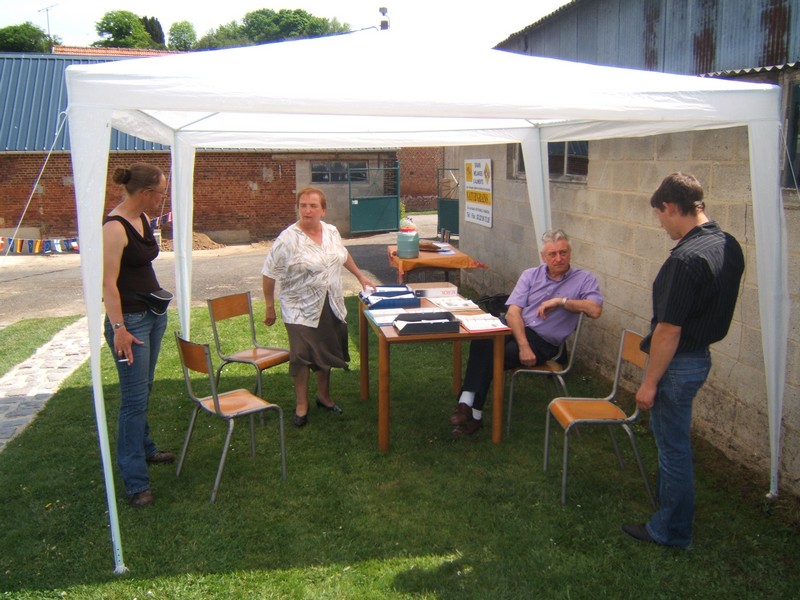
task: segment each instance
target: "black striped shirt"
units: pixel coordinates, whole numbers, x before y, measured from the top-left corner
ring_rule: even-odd
[[[744,268],[744,259],[741,247],[734,237],[722,231],[716,222],[710,221],[687,233],[672,250],[670,256],[662,266],[653,284],[653,318],[651,322],[651,332],[642,343],[642,350],[649,351],[652,332],[658,322],[681,326],[680,339],[676,354],[700,350],[724,338],[728,331],[738,296],[740,283]]]

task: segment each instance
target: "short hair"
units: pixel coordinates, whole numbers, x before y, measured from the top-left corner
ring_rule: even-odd
[[[665,204],[673,204],[677,206],[681,215],[693,215],[705,209],[703,188],[694,175],[678,172],[674,172],[664,178],[659,187],[653,194],[650,200],[651,207],[663,211]]]
[[[571,244],[568,235],[561,229],[553,229],[545,232],[542,236],[539,248],[540,253],[543,251],[545,244],[562,241],[566,241],[571,250]]]
[[[151,189],[159,185],[161,179],[164,175],[161,169],[154,165],[147,163],[134,163],[127,167],[117,167],[114,171],[112,177],[112,182],[123,185],[128,194],[132,195],[143,189]]]
[[[315,187],[308,186],[300,190],[297,194],[296,202],[296,206],[299,210],[299,203],[302,196],[310,194],[316,194],[319,196],[322,209],[327,209],[326,201],[326,197],[323,191]]]

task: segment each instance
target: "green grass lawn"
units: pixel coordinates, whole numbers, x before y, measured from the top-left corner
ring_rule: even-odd
[[[16,322],[0,330],[0,347],[4,349],[0,354],[0,376],[4,375],[16,365],[29,357],[42,345],[50,340],[55,333],[77,320],[80,316],[72,316],[68,317],[26,319]]]
[[[636,543],[619,533],[622,522],[642,522],[651,514],[643,485],[623,436],[618,437],[628,464],[619,470],[606,432],[585,429],[573,441],[568,505],[560,505],[560,433],[556,434],[550,472],[542,472],[545,406],[554,389],[542,380],[520,384],[512,435],[497,446],[490,441],[490,422],[475,439],[454,440],[446,422],[455,401],[450,391],[451,356],[448,344],[402,345],[392,351],[391,452],[377,451],[377,368],[371,364],[371,402],[358,400],[357,310],[354,298],[349,298],[352,371],[333,373],[333,396],[345,411],[338,417],[312,408],[307,428],[292,427],[293,395],[285,364],[265,377],[265,396],[284,407],[289,479],[281,480],[274,416],[257,428],[257,456],[251,458],[245,422],[237,428],[216,504],[208,502],[224,436],[224,424],[201,416],[180,479],[170,466],[150,467],[156,506],[136,511],[125,505],[120,481],[116,484],[126,575],[115,575],[88,364],[74,373],[33,423],[0,454],[0,598],[406,598],[421,599],[570,598],[794,598],[800,585],[797,503],[788,498],[766,502],[767,478],[751,476],[702,443],[697,452],[697,513],[694,549],[685,552]],[[179,325],[172,313],[151,402],[150,421],[155,439],[164,448],[179,452],[190,414],[172,332]],[[117,377],[109,356],[104,353],[102,375],[113,454],[118,400]],[[605,393],[608,383],[580,369],[567,379],[571,394]],[[652,438],[643,424],[636,433],[654,484],[656,457]],[[206,310],[193,311],[193,340],[211,341]],[[232,368],[224,378],[226,387],[251,387],[252,373]],[[285,329],[279,325],[267,331],[259,324],[262,341],[285,346]],[[370,334],[372,357],[378,357],[374,337]]]

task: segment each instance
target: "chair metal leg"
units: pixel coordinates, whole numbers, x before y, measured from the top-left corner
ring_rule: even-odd
[[[216,384],[218,390],[220,381],[221,376],[221,372],[224,367],[227,363],[223,361],[218,368],[216,372],[215,383]]]
[[[256,383],[255,387],[254,394],[260,398],[262,398],[262,370],[256,366],[257,375],[256,378]],[[262,415],[263,417],[263,412]]]
[[[561,397],[568,397],[569,395],[566,386],[565,382],[562,376],[554,373],[551,377],[554,379],[555,387],[556,385],[557,395]]]
[[[281,477],[285,480],[287,476],[286,460],[283,419],[283,412],[281,408],[276,406],[278,414],[278,428],[281,462]]]
[[[249,414],[250,436],[250,440],[251,456],[255,456],[255,423],[254,414]],[[263,411],[261,415],[263,421]]]
[[[515,373],[511,373],[511,378],[509,396],[507,411],[506,436],[510,435],[511,422],[511,418],[513,405],[514,392],[515,378],[516,380]]]
[[[263,399],[262,392],[263,391],[262,384],[262,371],[259,367],[254,365],[257,371],[256,378],[256,382],[254,390],[254,394],[259,397]],[[265,423],[265,419],[263,410],[259,414],[259,423],[262,428]],[[255,454],[254,445],[253,447],[253,455]]]
[[[616,439],[613,431],[614,425],[609,424],[608,429],[609,433],[612,443],[620,468],[624,468],[624,462],[620,453]]]
[[[566,505],[567,486],[568,478],[569,444],[569,439],[570,427],[567,427],[564,431],[563,467],[562,484],[561,504]]]
[[[223,449],[211,496],[210,502],[214,503],[216,498],[220,483],[232,435],[234,428],[234,419],[227,419],[227,432]]]
[[[510,386],[509,397],[507,405],[506,437],[510,435],[515,382],[517,373],[512,373]],[[562,376],[555,374],[547,374],[547,378],[553,381],[556,393],[556,397],[568,397],[568,394],[566,386]]]
[[[193,408],[188,429],[180,455],[176,469],[176,477],[180,475],[182,467],[194,426],[199,409],[199,408],[196,404]]]
[[[549,407],[546,413],[546,419],[544,449],[544,466],[543,470],[546,472],[548,467],[549,461],[549,451],[550,433],[550,429],[551,415]]]
[[[623,428],[626,432],[631,442],[631,444],[644,484],[648,497],[653,508],[657,508],[657,504],[652,493],[644,466],[640,456],[633,431],[627,424],[623,424]]]

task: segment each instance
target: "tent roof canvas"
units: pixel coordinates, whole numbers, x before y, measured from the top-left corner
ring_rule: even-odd
[[[177,297],[183,335],[189,336],[193,167],[195,148],[329,149],[472,145],[518,142],[522,144],[534,227],[540,233],[550,222],[546,142],[553,140],[590,140],[747,125],[749,137],[762,339],[770,417],[772,492],[776,494],[789,310],[786,239],[779,184],[780,90],[776,86],[609,68],[407,38],[393,31],[368,32],[242,48],[68,67],[67,83],[84,291],[88,315],[93,385],[118,570],[123,569],[106,433],[99,359],[101,332],[102,214],[108,165],[107,147],[111,128],[171,147]]]
[[[595,66],[492,50],[425,45],[388,32],[370,32],[215,51],[70,67],[67,72],[70,105],[106,106],[114,109],[112,124],[118,129],[169,145],[176,131],[195,147],[323,148],[484,143],[496,132],[513,140],[535,124],[549,131],[548,138],[593,139],[618,135],[650,135],[655,132],[729,126],[774,117],[781,98],[775,86]],[[605,126],[576,129],[574,125],[600,122]]]

